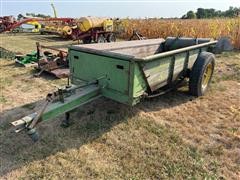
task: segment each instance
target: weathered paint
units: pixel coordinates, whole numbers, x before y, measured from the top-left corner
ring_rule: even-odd
[[[181,76],[183,76],[187,69],[191,69],[200,52],[206,51],[208,46],[212,45],[214,43],[208,43],[190,47],[184,48],[180,50],[176,50],[161,53],[140,59],[138,57],[134,58],[133,56],[108,52],[107,50],[98,50],[94,51],[93,49],[88,50],[79,48],[69,48],[69,60],[71,76],[71,83],[75,85],[95,80],[98,80],[98,84],[82,88],[79,92],[66,98],[64,103],[58,102],[51,104],[41,118],[45,120],[49,119],[69,111],[81,105],[91,101],[101,96],[111,99],[118,102],[132,106],[139,102],[145,93],[150,91],[154,91],[168,84],[170,84],[176,80]]]
[[[108,51],[106,43],[102,51],[100,51],[101,47],[98,45],[90,45],[93,49],[88,49],[85,44],[82,49],[81,46],[70,48],[70,66],[72,74],[72,80],[73,84],[77,84],[79,80],[90,81],[104,76],[103,80],[99,81],[99,86],[104,87],[101,91],[102,95],[113,100],[129,105],[133,105],[140,101],[141,96],[145,93],[149,87],[152,92],[176,80],[185,73],[187,68],[190,70],[201,51],[206,51],[208,46],[214,43],[207,43],[185,48],[187,50],[172,50],[177,53],[172,53],[172,51],[160,53],[155,55],[151,55],[140,60],[137,55],[134,59],[127,49],[123,49],[123,54],[119,54],[122,50],[114,46],[111,46],[112,49]],[[156,41],[154,44],[153,49],[156,49]],[[143,45],[138,48],[143,49]],[[114,53],[118,51],[118,55]],[[124,52],[128,52],[128,54],[124,54]],[[160,55],[162,54],[167,54],[164,56]]]
[[[121,93],[128,94],[129,63],[128,61],[118,60],[111,58],[92,54],[88,54],[83,52],[74,51],[70,51],[70,55],[72,63],[71,62],[72,75],[81,79],[85,81],[90,81],[106,75],[106,79],[108,86],[107,88],[110,89],[121,92]]]
[[[47,120],[62,114],[66,112],[70,111],[78,107],[79,106],[91,101],[101,96],[99,86],[94,85],[90,85],[90,86],[80,89],[74,94],[68,97],[64,98],[64,103],[63,103],[59,101],[52,103],[49,105],[41,117],[43,121]]]

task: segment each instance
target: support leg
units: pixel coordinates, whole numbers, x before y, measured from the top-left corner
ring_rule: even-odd
[[[61,127],[65,128],[69,127],[70,123],[70,112],[66,112],[65,114],[65,118],[62,122]]]
[[[33,142],[37,142],[39,138],[39,135],[35,128],[28,130],[27,133],[29,136],[33,141]]]

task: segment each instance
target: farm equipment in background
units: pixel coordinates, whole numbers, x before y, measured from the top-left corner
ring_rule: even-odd
[[[17,20],[13,17],[15,16],[2,16],[4,17],[0,17],[0,33],[9,30],[7,29],[11,29],[12,26],[17,23]]]
[[[56,20],[49,21],[45,21],[43,24],[41,29],[40,30],[40,34],[55,34],[60,36],[64,38],[69,38],[69,37],[65,35],[65,31],[64,27],[68,27],[71,26],[71,27],[75,25],[75,20],[72,18],[64,18],[66,19],[58,18],[53,18]],[[62,19],[58,21],[56,19]]]
[[[0,33],[6,32],[7,31],[11,31],[18,27],[19,27],[24,24],[29,24],[36,25],[36,23],[40,24],[40,22],[59,22],[69,24],[73,21],[73,18],[36,18],[34,17],[30,18],[26,18],[26,17],[21,20],[17,21],[13,16],[3,16],[5,17],[0,17]]]
[[[69,126],[70,112],[78,107],[95,100],[101,97],[105,97],[126,105],[132,106],[138,103],[144,98],[153,98],[177,88],[185,78],[189,78],[189,90],[191,94],[198,97],[204,95],[208,88],[214,70],[215,60],[214,55],[208,51],[218,42],[211,39],[193,38],[169,38],[165,39],[152,39],[99,44],[80,45],[70,46],[68,55],[70,70],[70,82],[67,86],[47,95],[42,108],[37,112],[31,114],[11,123],[16,129],[16,133],[25,130],[34,141],[38,141],[38,135],[36,128],[38,123],[52,119],[64,113],[66,117],[61,125],[65,127]]]
[[[84,44],[88,44],[92,42],[98,43],[111,42],[115,42],[116,40],[116,35],[114,31],[114,24],[112,19],[106,18],[92,17],[88,16],[90,17],[82,17],[78,19],[74,19],[71,23],[54,24],[50,24],[50,23],[40,30],[41,34],[57,34],[64,38],[66,38],[76,40],[82,40]]]
[[[76,20],[76,26],[72,27],[72,29],[71,36],[73,40],[82,40],[84,44],[88,44],[92,42],[93,40],[95,43],[114,42],[116,41],[116,36],[114,32],[113,21],[112,19],[106,18],[92,17],[88,16],[90,17],[83,17],[79,19]],[[69,30],[68,33],[69,34],[70,34]]]
[[[30,53],[25,55],[26,56],[22,55],[16,55],[15,58],[15,62],[26,67],[32,66],[36,66],[37,64],[38,58],[37,51],[34,51]]]
[[[129,41],[136,40],[145,40],[148,38],[145,37],[141,34],[140,34],[138,30],[133,30],[133,34],[132,35],[129,39]]]
[[[66,51],[50,47],[41,45],[37,41],[36,46],[37,44],[37,58],[38,58],[36,70],[37,68],[39,71],[39,73],[35,74],[36,77],[40,76],[44,71],[52,74],[58,78],[65,78],[69,76],[69,68],[67,56],[68,54]],[[53,51],[56,52],[58,53],[53,53]]]
[[[113,20],[110,18],[91,17],[91,16],[86,17],[82,17],[78,19],[68,18],[25,18],[17,22],[13,16],[7,16],[2,18],[1,17],[0,26],[0,33],[13,30],[19,27],[24,24],[29,24],[34,26],[35,28],[32,32],[40,32],[40,34],[55,34],[59,35],[64,38],[69,38],[75,40],[82,40],[84,44],[88,44],[92,42],[98,43],[111,42],[116,42],[116,35],[118,27],[116,25],[120,23],[114,23],[120,20]],[[18,30],[21,31],[21,29]]]
[[[57,12],[55,7],[53,3],[51,3],[51,6],[53,10],[54,16],[54,18],[57,18]]]
[[[26,23],[27,25],[31,25],[34,27],[29,29],[31,29],[31,32],[39,32],[42,26],[38,21],[31,21]]]
[[[26,22],[25,24],[21,24],[21,25],[11,30],[11,32],[16,33],[38,33],[40,30],[42,26],[42,24],[35,20],[34,22],[34,20],[32,21]]]
[[[26,67],[30,67],[31,66],[35,68],[40,71],[38,73],[33,76],[38,77],[44,72],[47,72],[52,74],[58,78],[64,78],[69,76],[69,69],[67,57],[67,53],[66,51],[50,47],[41,45],[37,42],[36,44],[37,50],[25,55],[26,56],[20,55],[16,55],[15,58],[15,62]]]

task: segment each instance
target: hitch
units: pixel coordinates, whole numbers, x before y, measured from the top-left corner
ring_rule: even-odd
[[[65,113],[65,119],[62,123],[62,127],[69,127],[69,119],[70,115],[69,112],[74,109],[82,105],[92,101],[102,96],[100,91],[101,87],[98,84],[98,80],[94,80],[83,84],[77,85],[67,86],[63,89],[59,89],[56,91],[47,95],[46,100],[44,104],[40,110],[11,123],[11,124],[16,127],[15,133],[25,130],[31,139],[35,142],[38,140],[39,136],[38,132],[36,130],[36,125],[41,122],[54,118],[60,115]]]
[[[21,131],[26,129],[26,128],[37,115],[36,111],[35,113],[33,113],[18,120],[10,123],[12,124],[12,125],[16,127],[15,132],[17,133]]]
[[[12,125],[16,127],[15,132],[18,133],[24,130],[25,130],[31,139],[35,142],[39,139],[39,135],[36,130],[35,128],[30,129],[29,127],[28,129],[28,127],[35,117],[37,117],[37,113],[36,112],[34,113],[29,115],[22,118],[22,119],[12,122],[11,123]]]
[[[17,133],[23,130],[26,130],[28,135],[29,135],[31,139],[35,142],[39,139],[39,135],[35,128],[36,124],[40,121],[41,116],[45,110],[47,106],[51,101],[50,96],[49,98],[49,94],[46,99],[46,101],[43,107],[38,114],[36,111],[35,113],[31,114],[28,116],[26,116],[21,119],[17,121],[12,122],[11,124],[18,128],[16,128],[15,132]]]

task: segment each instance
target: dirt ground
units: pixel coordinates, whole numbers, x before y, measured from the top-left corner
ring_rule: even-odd
[[[195,98],[189,95],[186,86],[162,96],[151,100],[145,100],[134,107],[130,108],[107,99],[102,98],[75,110],[72,114],[72,125],[68,128],[64,129],[60,127],[63,116],[48,122],[41,123],[38,128],[41,138],[37,143],[33,143],[25,133],[14,134],[10,122],[35,111],[42,105],[45,95],[66,83],[66,79],[59,80],[46,74],[38,79],[33,77],[34,72],[32,68],[17,67],[12,60],[0,59],[0,81],[1,85],[0,104],[0,172],[1,179],[36,179],[40,178],[49,179],[64,179],[68,178],[79,179],[175,179],[197,178],[240,179],[240,51],[216,55],[216,67],[213,80],[207,94],[200,98]],[[60,40],[56,41],[53,37],[34,35],[22,35],[11,36],[1,35],[1,46],[7,49],[24,53],[34,50],[36,40],[50,45],[64,46],[72,42]]]

